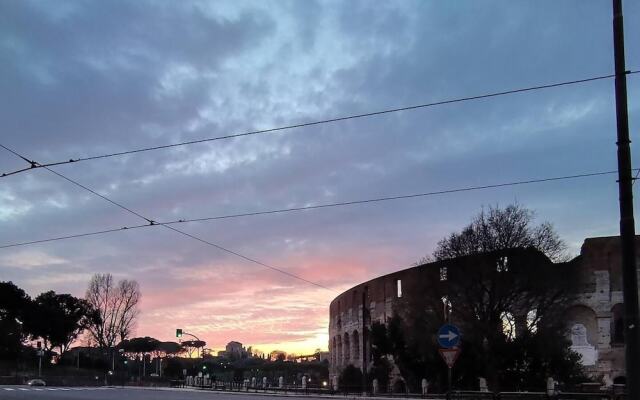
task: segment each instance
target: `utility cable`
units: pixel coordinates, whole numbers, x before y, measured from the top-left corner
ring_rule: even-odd
[[[426,108],[449,104],[471,101],[507,95],[572,85],[613,78],[616,74],[609,74],[576,80],[566,81],[528,87],[473,96],[457,98],[409,106],[351,115],[278,127],[233,134],[222,136],[206,138],[163,145],[147,147],[93,156],[71,158],[67,160],[47,163],[32,164],[30,168],[4,173],[0,177],[4,177],[23,172],[30,169],[47,167],[126,155],[195,144],[254,135],[272,133],[299,128],[369,117],[399,112]],[[625,72],[628,75],[640,73],[640,70],[630,70]]]
[[[403,195],[391,196],[368,199],[323,204],[310,206],[297,207],[251,212],[187,219],[183,219],[161,222],[154,222],[154,224],[135,225],[98,231],[55,237],[44,239],[0,245],[0,249],[30,245],[49,242],[96,235],[161,225],[167,227],[178,224],[255,216],[320,209],[364,204],[432,196],[480,190],[492,189],[538,183],[576,179],[616,174],[617,170],[579,174],[515,181],[495,184],[458,188],[436,191]]]
[[[68,177],[53,170],[47,166],[41,166],[46,170],[71,183],[116,206],[148,222],[148,225],[160,225],[166,228],[182,235],[213,247],[248,261],[264,267],[323,289],[328,290],[333,292],[333,290],[325,286],[273,266],[243,255],[235,251],[231,250],[188,233],[162,223],[158,223],[123,205],[107,197]],[[0,146],[26,161],[31,162],[21,155],[1,144]]]

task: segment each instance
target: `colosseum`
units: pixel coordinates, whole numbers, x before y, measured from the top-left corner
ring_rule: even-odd
[[[388,274],[360,284],[342,293],[331,302],[329,329],[330,373],[332,379],[336,378],[347,365],[370,368],[371,357],[370,344],[365,333],[374,321],[385,323],[393,316],[401,302],[416,296],[433,296],[440,300],[442,295],[458,279],[480,265],[496,265],[507,260],[510,266],[520,265],[524,268],[537,267],[544,264],[556,269],[559,275],[570,269],[579,277],[578,293],[573,298],[566,316],[568,337],[572,344],[571,349],[582,356],[581,362],[592,376],[600,376],[606,384],[624,383],[624,342],[622,314],[622,281],[619,237],[608,237],[589,238],[584,241],[579,255],[568,262],[554,264],[545,256],[533,249],[515,249],[433,262]],[[415,282],[428,282],[428,289],[416,289]],[[640,235],[636,240],[636,247],[640,249]]]

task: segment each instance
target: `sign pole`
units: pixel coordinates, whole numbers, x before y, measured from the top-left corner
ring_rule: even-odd
[[[455,326],[448,323],[439,328],[437,334],[437,339],[440,346],[439,352],[443,360],[446,364],[448,368],[447,372],[448,390],[448,398],[452,388],[452,369],[459,355],[461,350],[459,346],[461,335],[460,330]]]

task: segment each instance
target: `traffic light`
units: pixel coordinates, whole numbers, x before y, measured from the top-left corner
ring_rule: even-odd
[[[176,336],[177,338],[181,338],[183,333],[182,334],[182,329],[176,329]]]
[[[124,360],[124,364],[127,365],[128,364],[128,360]]]
[[[205,370],[207,369],[207,366],[205,365],[203,365],[202,369]]]

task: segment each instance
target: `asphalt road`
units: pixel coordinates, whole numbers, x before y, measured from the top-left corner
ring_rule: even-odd
[[[205,400],[209,399],[216,400],[282,400],[284,396],[266,395],[251,395],[235,393],[233,394],[221,392],[203,392],[192,390],[162,390],[110,387],[40,387],[18,386],[0,386],[0,400],[20,400],[25,399],[32,400],[79,400],[83,399],[92,400]]]

